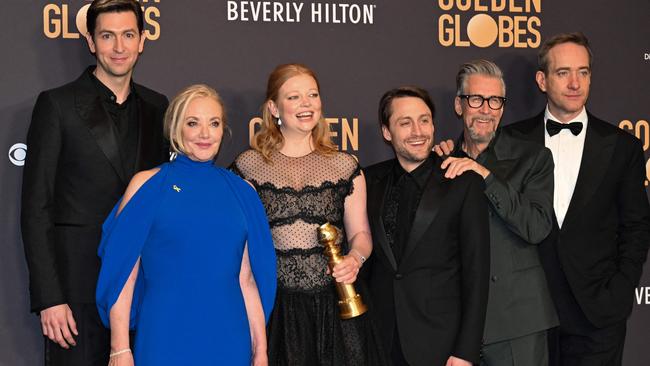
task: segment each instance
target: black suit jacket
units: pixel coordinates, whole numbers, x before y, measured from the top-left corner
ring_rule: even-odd
[[[367,282],[372,299],[374,316],[385,348],[390,351],[393,340],[394,327],[397,326],[405,359],[413,366],[426,365],[444,365],[450,355],[478,363],[486,309],[489,268],[489,230],[487,202],[483,194],[484,186],[483,179],[472,171],[452,180],[445,179],[440,168],[441,160],[434,156],[434,171],[428,180],[415,215],[413,225],[399,266],[395,260],[383,227],[382,212],[394,165],[398,160],[392,160],[374,165],[364,170],[368,186],[368,211],[374,246],[374,253],[364,267],[362,276]]]
[[[42,92],[37,99],[27,137],[28,152],[23,175],[21,220],[23,241],[30,277],[31,309],[37,311],[62,303],[94,303],[96,282],[100,264],[97,253],[102,223],[131,180],[122,167],[114,124],[102,104],[96,86],[90,76],[91,66],[76,80],[58,88]],[[167,160],[168,152],[163,138],[162,119],[168,103],[166,97],[142,86],[134,84],[138,115],[139,132],[135,171],[149,169]]]
[[[553,296],[561,316],[565,303],[559,283],[556,271],[564,276],[581,310],[592,325],[602,328],[625,320],[631,312],[635,288],[639,282],[650,242],[650,210],[644,185],[645,173],[645,161],[641,143],[637,138],[589,114],[583,153],[579,173],[573,195],[561,230],[555,219],[554,229],[549,238],[539,247]],[[518,136],[544,145],[544,112],[533,118],[503,127]],[[559,266],[554,265],[550,259],[555,255],[559,262]]]

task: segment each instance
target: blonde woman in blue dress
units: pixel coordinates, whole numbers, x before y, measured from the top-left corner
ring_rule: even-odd
[[[217,93],[206,85],[194,85],[184,90],[171,102],[165,117],[165,131],[177,156],[173,161],[154,169],[136,174],[106,222],[99,252],[102,261],[97,290],[97,304],[103,322],[111,328],[111,366],[212,365],[267,365],[265,325],[272,307],[276,286],[275,258],[271,237],[263,208],[254,189],[243,180],[230,172],[214,165],[226,122],[223,105]],[[129,343],[129,328],[137,330],[133,352]]]

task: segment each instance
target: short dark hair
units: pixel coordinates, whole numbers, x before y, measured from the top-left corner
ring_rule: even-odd
[[[135,0],[94,0],[91,4],[87,11],[86,24],[88,32],[93,38],[96,27],[97,18],[101,13],[120,12],[133,12],[136,17],[139,33],[143,34],[144,28],[143,12],[139,3]]]
[[[580,32],[573,32],[571,33],[564,33],[558,34],[546,40],[540,49],[538,55],[538,67],[540,71],[545,72],[543,73],[548,76],[549,68],[548,52],[554,47],[561,44],[572,43],[585,47],[588,53],[589,59],[589,68],[592,69],[593,59],[593,54],[586,36]]]
[[[435,115],[435,106],[428,92],[421,88],[413,86],[403,86],[401,87],[395,88],[388,91],[381,97],[378,110],[378,115],[380,126],[389,126],[389,120],[393,112],[392,109],[392,101],[397,98],[409,97],[413,97],[421,99],[431,111],[432,119]]]

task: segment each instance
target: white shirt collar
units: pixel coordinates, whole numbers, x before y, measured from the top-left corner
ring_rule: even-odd
[[[588,115],[585,108],[584,105],[580,113],[570,121],[566,123],[575,122],[582,122],[584,126],[583,125],[583,129],[586,128],[586,125],[588,121]],[[548,105],[547,105],[545,110],[544,121],[545,125],[548,119],[551,119],[560,123],[560,119],[556,118],[549,110]]]

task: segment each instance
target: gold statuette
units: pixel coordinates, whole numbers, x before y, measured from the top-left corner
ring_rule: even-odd
[[[339,298],[338,304],[339,306],[341,319],[348,319],[356,317],[363,314],[367,311],[367,307],[364,303],[360,295],[356,291],[353,284],[347,284],[335,282]],[[334,266],[342,261],[343,257],[340,253],[341,251],[340,246],[336,243],[338,236],[337,229],[329,223],[325,223],[318,228],[318,240],[325,248],[324,253],[328,260],[328,267],[332,273]]]

